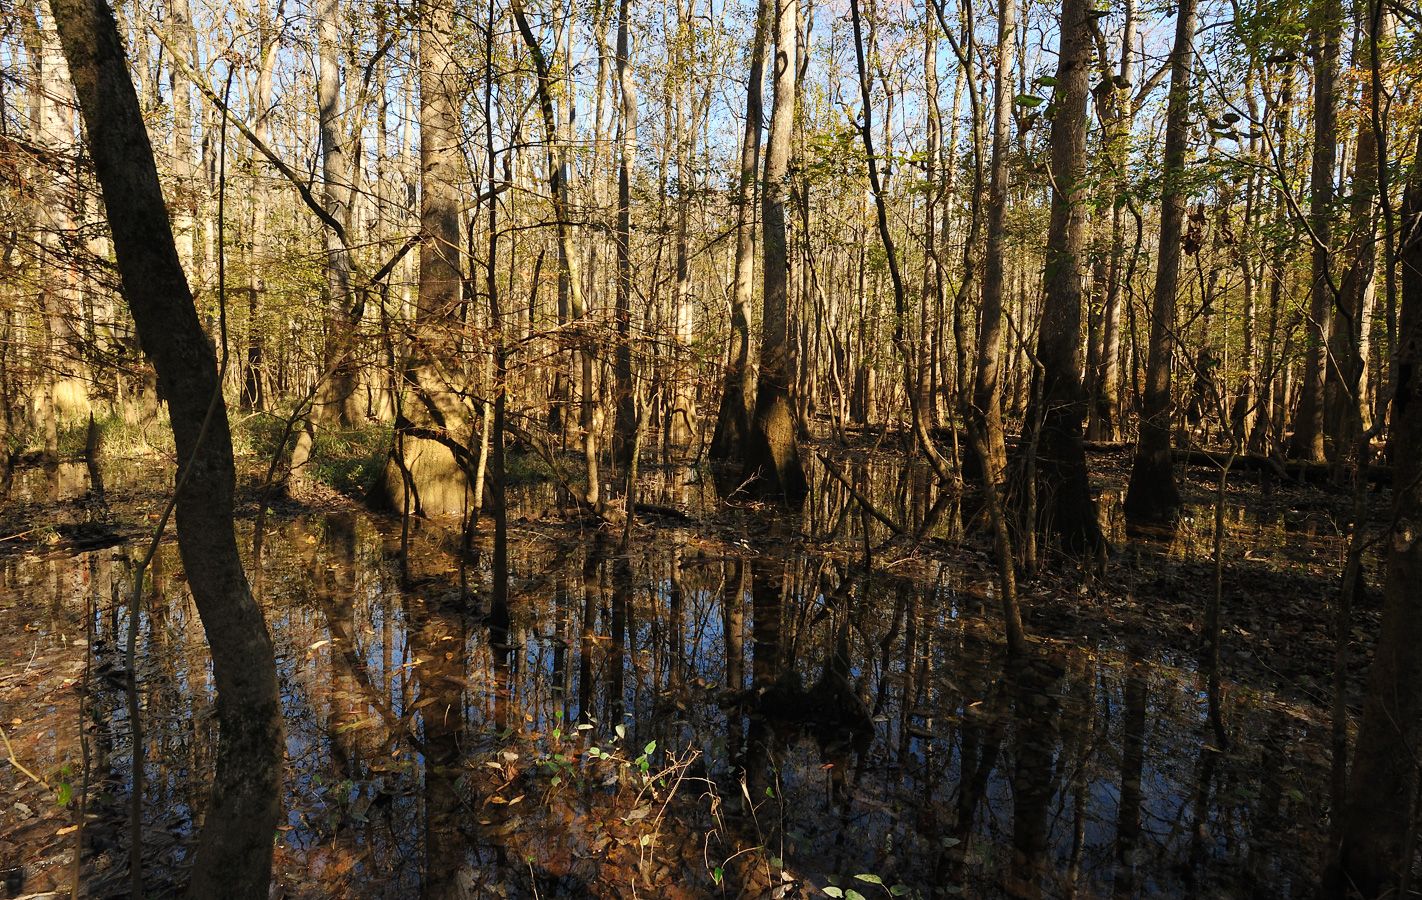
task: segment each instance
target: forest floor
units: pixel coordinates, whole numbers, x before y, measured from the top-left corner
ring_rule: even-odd
[[[1222,569],[1223,672],[1237,688],[1264,693],[1325,732],[1333,687],[1333,609],[1339,589],[1352,496],[1327,487],[1274,483],[1268,491],[1248,473],[1231,478],[1226,494],[1226,551]],[[65,891],[71,880],[77,802],[85,778],[65,748],[77,745],[80,727],[73,697],[96,682],[122,683],[124,674],[114,646],[86,653],[82,612],[62,609],[9,577],[1,602],[8,627],[0,630],[0,726],[4,727],[6,760],[0,774],[0,872],[7,897]],[[1215,583],[1213,506],[1218,474],[1204,467],[1184,469],[1187,514],[1172,528],[1127,531],[1112,500],[1123,495],[1130,456],[1100,452],[1091,458],[1113,545],[1104,573],[1093,563],[1051,559],[1041,572],[1021,584],[1027,629],[1044,653],[1053,645],[1128,648],[1134,658],[1192,666],[1202,644],[1202,618]],[[141,544],[167,499],[150,477],[117,477],[101,497],[90,490],[83,464],[73,464],[47,479],[41,471],[16,472],[16,489],[0,508],[0,566],[13,574],[20,559],[63,558]],[[969,511],[967,528],[952,538],[934,538],[915,545],[906,538],[883,539],[872,549],[875,563],[911,579],[929,558],[950,564],[979,585],[991,583],[993,559],[986,535],[974,532]],[[755,510],[741,506],[697,511],[700,546],[733,555],[750,540],[761,555],[788,555],[805,546],[805,538],[756,524]],[[1355,715],[1379,625],[1381,564],[1375,552],[1366,558],[1366,583],[1353,608],[1351,694]],[[85,868],[95,887],[122,893],[118,861],[124,841],[117,810],[87,827]],[[288,521],[311,512],[341,513],[362,510],[360,499],[319,486],[302,501],[267,500],[272,522]],[[188,857],[182,833],[155,828],[144,842],[150,870],[176,877]],[[590,526],[547,510],[516,520],[511,529],[571,540]],[[241,517],[255,517],[261,497],[256,463],[250,461],[240,496]],[[1368,494],[1368,515],[1375,531],[1388,515],[1390,492]],[[83,790],[93,807],[114,801],[122,787],[98,782]],[[870,447],[830,450],[840,459],[886,457]],[[852,544],[819,548],[853,566],[859,554]],[[105,466],[153,471],[151,461],[112,462]],[[659,529],[661,520],[649,517],[638,529]]]

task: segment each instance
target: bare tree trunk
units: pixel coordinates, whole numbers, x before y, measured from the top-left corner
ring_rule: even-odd
[[[1345,468],[1363,463],[1357,457],[1358,441],[1363,432],[1367,405],[1363,396],[1366,382],[1365,319],[1374,297],[1377,260],[1378,141],[1370,116],[1373,85],[1367,80],[1358,101],[1360,113],[1353,170],[1346,254],[1348,268],[1343,276],[1337,303],[1332,308],[1327,384],[1327,433],[1330,439],[1335,482],[1342,482]],[[1360,69],[1368,68],[1367,41],[1361,41],[1354,48],[1354,66]],[[1379,26],[1387,29],[1387,14]],[[1366,9],[1359,8],[1359,15],[1366,15]],[[1371,34],[1371,21],[1365,24]]]
[[[995,73],[992,154],[987,201],[987,232],[982,289],[981,323],[978,335],[976,378],[971,410],[981,428],[987,453],[985,483],[993,485],[1000,484],[1004,478],[1007,461],[1002,418],[1001,361],[1003,334],[1003,306],[1005,258],[1007,250],[1007,169],[1010,146],[1013,101],[1016,95],[1012,83],[1012,63],[1015,56],[1017,0],[1000,0],[997,60]]]
[[[755,413],[746,449],[743,477],[754,493],[767,496],[780,495],[794,504],[809,491],[797,444],[794,416],[790,406],[790,377],[788,367],[788,285],[789,273],[785,221],[785,179],[789,169],[793,123],[798,97],[796,91],[797,25],[799,0],[781,0],[777,3],[771,127],[766,151],[762,207],[764,238],[762,337]]]
[[[1101,436],[1108,440],[1119,439],[1121,426],[1120,373],[1122,302],[1127,271],[1124,222],[1126,193],[1128,189],[1129,142],[1138,102],[1132,94],[1133,79],[1137,76],[1135,48],[1137,29],[1135,0],[1126,0],[1120,63],[1109,98],[1111,113],[1106,146],[1113,182],[1113,203],[1110,221],[1110,257],[1108,263],[1106,293],[1102,316],[1100,354],[1100,373],[1093,417]]]
[[[1313,36],[1316,43],[1314,82],[1314,141],[1311,176],[1309,225],[1312,231],[1311,296],[1303,391],[1295,417],[1293,438],[1289,450],[1290,457],[1317,462],[1325,460],[1324,425],[1324,393],[1326,350],[1330,340],[1329,328],[1335,292],[1330,269],[1334,188],[1334,170],[1337,160],[1337,87],[1342,21],[1342,13],[1338,0],[1325,0],[1317,10]]]
[[[1086,232],[1086,120],[1092,46],[1090,32],[1093,12],[1090,0],[1062,0],[1060,61],[1055,92],[1056,111],[1051,130],[1052,211],[1046,250],[1045,291],[1038,343],[1039,376],[1043,381],[1035,401],[1045,405],[1038,411],[1029,411],[1029,423],[1040,421],[1039,466],[1040,525],[1059,536],[1064,550],[1074,553],[1094,552],[1104,545],[1094,499],[1091,495],[1082,437],[1087,404],[1080,381],[1081,359],[1082,275]]]
[[[342,236],[330,225],[325,226],[325,334],[321,368],[330,372],[320,386],[292,453],[290,486],[299,490],[307,481],[305,470],[318,428],[331,421],[348,427],[352,422],[351,401],[359,379],[347,356],[355,323],[351,322],[350,297],[351,259]],[[317,5],[318,73],[317,100],[322,171],[322,203],[328,213],[346,229],[350,225],[348,166],[340,128],[340,77],[339,48],[340,0],[321,0]]]
[[[1175,477],[1171,449],[1171,423],[1172,419],[1171,372],[1175,341],[1176,303],[1187,196],[1185,181],[1191,73],[1193,66],[1193,45],[1198,0],[1184,0],[1178,7],[1175,41],[1171,55],[1171,80],[1167,116],[1159,255],[1150,326],[1148,367],[1139,437],[1124,509],[1131,517],[1159,520],[1174,516],[1182,503]]]
[[[711,459],[742,459],[748,434],[753,387],[749,356],[750,348],[749,326],[755,264],[754,203],[761,145],[764,69],[772,0],[758,0],[749,76],[747,80],[746,118],[741,150],[740,175],[736,192],[737,213],[734,293],[731,308],[732,347],[718,418],[709,453]]]
[[[251,261],[248,286],[247,337],[241,405],[244,409],[264,410],[266,403],[264,388],[264,337],[258,316],[266,286],[265,272],[267,268],[266,252],[268,191],[258,188],[253,191],[252,201],[253,207],[250,239]],[[258,74],[251,119],[254,132],[263,143],[269,143],[274,72],[281,40],[280,26],[269,22],[264,19],[259,34],[263,53]],[[253,159],[254,172],[264,172],[262,164]]]
[[[689,231],[693,192],[695,188],[692,160],[695,155],[697,129],[700,105],[692,96],[695,86],[689,78],[682,76],[674,79],[671,89],[675,92],[674,118],[677,170],[675,258],[675,281],[672,299],[670,397],[666,435],[669,445],[681,449],[689,448],[694,438],[696,413],[695,390],[690,371],[690,345],[693,335],[694,309],[691,296],[692,282],[690,264]],[[677,9],[679,37],[677,48],[697,46],[696,20],[689,3],[678,2]],[[680,48],[672,64],[677,71],[685,69],[688,64]]]
[[[282,774],[282,716],[272,642],[241,565],[233,526],[235,471],[228,421],[212,345],[202,330],[174,243],[152,153],[112,12],[101,0],[54,0],[52,5],[80,103],[113,234],[116,257],[140,339],[165,385],[178,458],[185,468],[176,500],[178,542],[185,569],[203,574],[189,585],[211,649],[220,734],[216,776],[192,872],[189,896],[196,898],[263,898],[267,897]]]
[[[1377,648],[1370,671],[1363,714],[1342,819],[1342,841],[1325,874],[1323,896],[1334,897],[1355,891],[1365,898],[1391,895],[1413,867],[1413,848],[1409,839],[1415,825],[1419,767],[1416,749],[1422,737],[1422,654],[1417,653],[1422,633],[1422,529],[1418,523],[1422,513],[1422,275],[1422,245],[1417,236],[1417,216],[1422,210],[1422,168],[1414,168],[1401,219],[1408,224],[1401,241],[1402,298],[1399,311],[1397,367],[1392,417],[1394,496],[1387,555],[1383,613]],[[1419,141],[1417,162],[1422,163],[1422,145]]]
[[[618,338],[614,357],[615,411],[613,458],[619,466],[627,467],[631,464],[637,426],[637,414],[633,381],[631,335],[631,300],[633,284],[630,250],[631,220],[631,183],[637,148],[638,115],[636,89],[630,63],[630,0],[620,0],[617,45],[617,70],[620,95],[619,156],[616,245],[617,271],[615,318]]]

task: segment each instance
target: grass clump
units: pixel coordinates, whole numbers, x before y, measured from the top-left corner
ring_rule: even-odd
[[[342,493],[367,492],[381,474],[393,440],[393,425],[367,425],[348,429],[325,428],[317,431],[308,468],[310,477]]]

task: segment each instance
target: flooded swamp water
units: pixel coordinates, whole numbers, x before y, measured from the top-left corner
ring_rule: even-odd
[[[458,523],[415,523],[403,547],[400,522],[341,505],[275,516],[248,568],[275,639],[286,713],[286,819],[276,840],[276,896],[293,897],[1085,897],[1298,897],[1310,890],[1323,843],[1327,724],[1321,710],[1256,682],[1226,684],[1224,716],[1231,745],[1217,748],[1206,716],[1205,683],[1189,657],[1121,634],[1037,640],[1030,661],[1007,663],[984,548],[948,535],[916,549],[896,544],[827,478],[798,517],[721,503],[694,472],[654,472],[647,500],[687,510],[689,517],[640,526],[625,549],[616,534],[565,517],[551,486],[529,487],[510,510],[507,608],[492,608],[490,534],[481,531],[465,553]],[[0,715],[13,761],[0,768],[0,859],[11,895],[68,888],[77,862],[85,897],[127,896],[131,735],[125,703],[127,601],[136,543],[87,548],[55,539],[0,558]],[[146,758],[144,868],[152,894],[174,894],[188,864],[216,738],[205,644],[175,544],[167,541],[154,561],[137,638]],[[142,524],[160,507],[137,486],[160,477],[151,470],[106,476],[122,511],[97,510],[80,489],[63,498],[74,530],[98,516]],[[932,505],[910,485],[879,482],[883,506],[922,519]],[[1260,531],[1241,526],[1228,539],[1236,556],[1261,552]],[[1187,553],[1190,535],[1158,548],[1165,555]],[[1032,620],[1056,614],[1043,600]],[[250,517],[239,536],[251,550]]]

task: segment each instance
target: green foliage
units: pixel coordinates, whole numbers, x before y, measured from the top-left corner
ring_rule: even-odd
[[[505,452],[505,483],[509,485],[544,483],[553,480],[553,473],[544,459],[536,453],[525,453]]]
[[[310,473],[314,479],[337,490],[348,493],[367,491],[381,473],[393,439],[393,429],[388,426],[369,426],[349,429],[324,428],[318,431],[314,442],[310,464]]]

